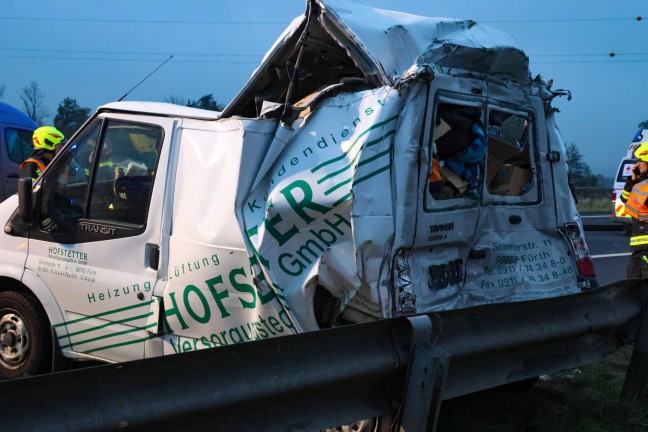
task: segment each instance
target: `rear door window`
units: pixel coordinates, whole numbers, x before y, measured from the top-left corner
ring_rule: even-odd
[[[617,174],[616,182],[621,183],[625,183],[627,178],[627,177],[631,176],[633,166],[636,164],[637,160],[633,159],[625,159],[621,164],[619,170]]]

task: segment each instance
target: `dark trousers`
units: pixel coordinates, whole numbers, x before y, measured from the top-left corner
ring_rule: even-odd
[[[648,277],[648,262],[644,261],[644,256],[648,258],[648,250],[636,250],[632,252],[630,260],[628,264],[627,271],[627,278],[644,278]]]

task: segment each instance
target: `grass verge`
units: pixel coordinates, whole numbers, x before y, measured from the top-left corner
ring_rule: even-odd
[[[600,362],[577,369],[554,374],[540,380],[530,389],[525,392],[508,388],[490,390],[443,402],[437,432],[460,432],[464,431],[499,432],[648,432],[648,405],[646,401],[628,402],[619,399],[633,347],[626,345]]]
[[[590,199],[586,198],[584,199],[580,199],[576,205],[578,212],[582,214],[585,213],[612,213],[614,210],[614,206],[612,201],[607,199]]]

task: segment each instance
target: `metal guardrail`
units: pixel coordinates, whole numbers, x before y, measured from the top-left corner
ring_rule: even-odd
[[[139,361],[90,368],[1,382],[3,426],[6,430],[73,431],[170,431],[185,430],[313,431],[396,412],[403,432],[434,430],[441,400],[593,362],[627,343],[648,337],[648,330],[638,334],[648,294],[645,284],[637,280],[620,282],[576,295],[529,302],[500,304],[393,319]],[[638,396],[644,384],[648,385],[645,369],[635,368],[634,378],[640,378],[638,388],[625,388],[627,397]],[[641,358],[648,352],[648,343],[642,345]]]
[[[635,341],[645,305],[648,299],[648,286],[642,280],[627,280],[573,295],[537,301],[516,303],[506,303],[440,313],[443,324],[443,330],[434,345],[451,354],[450,366],[444,394],[446,399],[493,387],[596,362],[625,344]]]

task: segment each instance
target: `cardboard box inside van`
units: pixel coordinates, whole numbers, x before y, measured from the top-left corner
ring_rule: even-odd
[[[519,148],[490,135],[488,138],[488,153],[486,177],[489,191],[498,195],[505,195],[516,196],[524,193],[524,186],[533,180],[531,172],[528,168],[529,162],[523,157],[517,157],[522,155]]]

